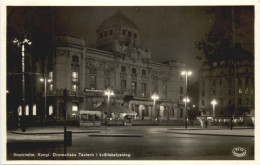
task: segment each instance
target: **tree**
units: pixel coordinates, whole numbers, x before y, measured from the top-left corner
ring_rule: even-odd
[[[209,8],[206,12],[211,15],[212,15],[212,19],[213,23],[211,30],[201,39],[195,42],[197,49],[201,50],[202,54],[197,56],[198,60],[206,61],[210,62],[223,60],[227,60],[237,58],[234,56],[235,44],[240,42],[243,48],[244,46],[248,50],[253,52],[253,48],[254,42],[253,44],[254,32],[254,7],[234,7],[230,6],[228,7],[215,7]]]

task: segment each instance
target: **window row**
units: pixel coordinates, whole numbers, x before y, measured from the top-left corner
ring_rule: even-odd
[[[108,35],[112,36],[114,32],[111,28],[110,30],[102,32],[99,33],[99,38],[107,37]]]
[[[125,37],[127,34],[128,37],[132,37],[132,36],[136,39],[137,38],[137,34],[134,32],[128,31],[124,29],[123,28],[122,33]]]
[[[121,73],[126,73],[126,67],[125,66],[121,66]],[[137,73],[137,72],[136,68],[132,68],[132,72],[130,73],[135,74]],[[145,76],[146,74],[146,70],[142,69],[142,76]]]

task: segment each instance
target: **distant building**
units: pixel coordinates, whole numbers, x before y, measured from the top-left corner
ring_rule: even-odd
[[[254,110],[254,60],[252,55],[248,52],[241,48],[242,47],[238,44],[231,50],[226,50],[231,54],[227,55],[226,59],[217,60],[213,60],[209,62],[203,64],[200,69],[199,88],[199,107],[203,115],[212,115],[213,107],[211,103],[212,99],[216,99],[217,103],[216,108],[216,115],[221,115],[228,114],[224,111],[227,111],[230,107],[234,111],[239,112],[241,108],[250,110],[252,113]]]
[[[174,61],[170,61],[163,63],[154,62],[151,58],[151,51],[148,49],[141,49],[140,44],[140,31],[133,22],[119,12],[105,20],[97,29],[97,49],[86,47],[84,40],[68,35],[59,35],[54,38],[54,56],[48,59],[48,64],[45,68],[46,78],[53,80],[47,86],[47,99],[46,116],[52,115],[57,119],[62,119],[64,116],[63,112],[64,110],[62,92],[63,89],[67,89],[69,94],[67,106],[67,119],[77,119],[80,110],[88,110],[93,109],[107,102],[107,98],[104,94],[104,90],[109,88],[113,90],[115,95],[111,97],[111,103],[117,105],[126,106],[137,113],[135,120],[148,120],[152,119],[167,120],[183,120],[185,114],[182,101],[185,89],[183,77],[179,73],[186,68],[184,64]],[[38,82],[36,92],[41,93],[41,99],[29,106],[31,112],[27,115],[32,115],[33,104],[37,110],[37,115],[41,115],[41,111],[43,111],[43,85]],[[159,94],[159,100],[156,101],[156,111],[153,110],[153,101],[150,96],[155,93]],[[39,62],[37,72],[39,72],[41,67]]]

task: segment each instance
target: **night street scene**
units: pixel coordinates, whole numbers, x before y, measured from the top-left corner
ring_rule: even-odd
[[[254,30],[255,6],[112,6],[108,7],[64,6],[7,6],[6,43],[6,89],[6,145],[6,160],[15,163],[21,160],[183,160],[255,160],[255,100],[254,65],[255,61]]]

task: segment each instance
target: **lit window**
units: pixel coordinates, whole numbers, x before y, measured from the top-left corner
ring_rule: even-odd
[[[146,83],[142,83],[141,86],[141,93],[142,97],[145,97],[146,95]]]
[[[248,87],[246,87],[245,92],[246,96],[249,92],[249,91]]]
[[[53,84],[50,84],[49,87],[49,91],[53,91]]]
[[[52,82],[53,78],[53,72],[51,72],[53,71],[49,72],[49,78]]]
[[[242,94],[242,90],[243,89],[239,88],[239,94]]]
[[[37,113],[36,108],[36,104],[34,104],[33,107],[33,116],[36,116]]]
[[[52,115],[53,113],[53,106],[51,105],[49,105],[49,115]]]
[[[78,105],[74,104],[73,106],[72,104],[72,111],[78,111]]]
[[[18,115],[21,116],[22,116],[22,107],[20,105],[17,110],[18,111]]]
[[[74,92],[78,91],[78,85],[73,84],[72,87],[72,91],[74,91]]]
[[[78,72],[74,71],[72,73],[72,81],[74,82],[78,82],[79,78],[78,80]]]
[[[26,105],[25,110],[25,115],[28,116],[29,114],[29,105]]]
[[[137,83],[133,81],[132,82],[131,84],[132,88],[132,94],[135,95],[136,95],[137,91],[136,88],[137,90],[136,86],[137,88]]]

